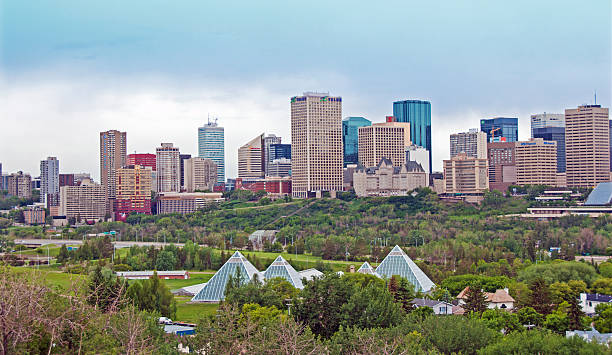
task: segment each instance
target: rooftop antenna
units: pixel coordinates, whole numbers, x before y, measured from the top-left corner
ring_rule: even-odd
[[[208,112],[208,125],[210,125],[210,115]]]
[[[594,105],[597,105],[596,98],[597,98],[596,94],[596,90],[594,90]]]

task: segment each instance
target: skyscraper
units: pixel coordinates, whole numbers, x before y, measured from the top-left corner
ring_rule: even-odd
[[[152,168],[139,165],[129,165],[116,170],[117,182],[116,180],[117,192],[114,211],[117,219],[122,219],[132,212],[144,214],[151,214],[151,200],[152,178]]]
[[[157,192],[161,193],[164,192],[180,192],[180,175],[179,170],[180,166],[179,155],[180,155],[178,147],[174,147],[172,143],[161,143],[161,147],[156,148],[156,159],[157,181]]]
[[[487,134],[487,142],[492,142],[492,137],[494,137],[495,141],[501,141],[514,142],[518,141],[518,118],[497,117],[490,119],[483,119],[480,121],[481,125],[480,129]],[[493,133],[490,131],[495,130]]]
[[[532,138],[541,138],[547,141],[554,141],[558,144],[556,146],[557,152],[557,172],[562,173],[566,171],[565,142],[565,114],[556,114],[544,113],[531,116],[531,134]]]
[[[488,142],[487,146],[489,165],[489,183],[490,189],[505,192],[510,185],[516,184],[517,178],[515,155],[516,146],[514,142]]]
[[[372,122],[363,117],[348,117],[342,121],[342,133],[344,153],[344,166],[351,164],[358,164],[359,160],[358,159],[358,131],[359,127],[370,126]]]
[[[565,109],[566,131],[566,178],[568,187],[595,187],[598,183],[610,181],[610,153],[609,108],[603,108],[599,105],[587,105],[572,109]]]
[[[114,198],[116,194],[116,188],[115,184],[116,178],[116,170],[126,165],[127,157],[126,153],[127,141],[127,137],[126,132],[122,132],[115,130],[108,130],[110,131],[100,132],[100,168],[101,184],[108,202],[107,205],[107,212],[111,211]]]
[[[216,120],[213,122],[209,122],[198,129],[198,157],[207,158],[213,160],[217,165],[217,183],[225,183],[225,167],[224,144],[224,128],[217,125]]]
[[[359,128],[359,162],[366,168],[377,166],[382,158],[387,158],[392,162],[393,166],[400,167],[406,162],[405,150],[411,145],[410,132],[410,123],[402,122],[386,122],[384,123],[376,123],[369,126],[364,126]]]
[[[49,157],[45,160],[42,160],[40,164],[41,175],[41,181],[40,202],[44,203],[47,208],[54,206],[59,206],[59,162],[56,157]]]
[[[451,158],[462,152],[466,153],[468,156],[481,159],[487,159],[487,134],[477,129],[470,129],[469,132],[456,133],[450,135],[450,156]]]
[[[282,138],[277,136],[273,134],[268,135],[263,137],[262,145],[263,153],[263,170],[266,174],[268,171],[268,166],[272,161],[273,159],[271,155],[271,146],[277,144],[281,144]]]
[[[185,162],[186,160],[191,158],[191,154],[180,154],[179,157],[179,165],[180,185],[181,189],[184,189],[186,185],[185,184]]]
[[[280,159],[291,159],[291,144],[273,144],[271,145],[270,146],[270,156],[271,160]]]
[[[259,178],[264,177],[264,167],[263,140],[264,134],[261,134],[245,144],[238,149],[238,178]]]
[[[216,183],[217,177],[216,164],[210,159],[195,157],[184,161],[185,188],[187,192],[191,193],[197,190],[202,191],[208,190],[213,191],[214,185]]]
[[[431,124],[431,105],[429,101],[415,100],[405,100],[403,101],[397,101],[393,103],[393,115],[396,122],[409,122],[411,132],[410,136],[413,143],[419,146],[426,148],[429,152],[429,171],[425,171],[431,174],[432,164],[432,159],[431,161],[432,151]]]
[[[515,154],[517,185],[541,185],[556,186],[557,182],[556,170],[557,168],[557,150],[555,141],[546,141],[541,138],[533,138],[528,141],[515,142]]]
[[[307,92],[300,96],[291,97],[291,124],[292,146],[292,193],[294,197],[305,198],[327,191],[335,196],[335,191],[342,191],[343,187],[342,121],[342,98],[320,93]]]

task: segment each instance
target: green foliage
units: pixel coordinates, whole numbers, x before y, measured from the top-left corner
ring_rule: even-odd
[[[245,304],[257,304],[263,307],[274,307],[278,309],[286,309],[285,300],[293,298],[297,296],[298,292],[289,282],[282,278],[276,278],[270,279],[263,283],[256,278],[246,283],[239,282],[239,277],[230,277],[226,289],[225,302],[239,308],[243,308]]]
[[[486,323],[482,321],[465,317],[448,315],[450,316],[439,316],[429,317],[424,320],[422,324],[422,331],[426,339],[432,344],[441,352],[447,354],[457,353],[468,354],[474,354],[480,349],[496,341],[501,334],[487,327]]]
[[[520,324],[526,325],[530,325],[541,326],[544,321],[544,316],[538,313],[531,307],[523,307],[517,311],[516,315],[518,316],[518,320]]]
[[[364,289],[354,292],[347,303],[343,304],[340,311],[342,316],[341,325],[345,327],[370,328],[375,328],[379,327],[386,328],[399,324],[402,321],[403,313],[401,305],[394,302],[393,296],[388,292],[386,288],[374,284],[370,284]]]
[[[612,278],[599,278],[592,284],[591,291],[595,293],[608,294],[608,295],[612,294]]]
[[[144,280],[138,280],[128,287],[127,294],[137,308],[141,310],[152,311],[158,312],[162,315],[170,318],[174,318],[176,314],[176,302],[172,294],[165,284],[158,277],[155,271],[153,275],[150,279]]]
[[[483,291],[479,288],[475,287],[469,287],[465,294],[465,304],[462,306],[465,310],[467,314],[474,312],[479,314],[483,312],[487,309],[487,303],[486,296]]]
[[[125,280],[117,278],[109,268],[103,268],[98,263],[89,276],[88,283],[88,295],[87,300],[89,304],[98,308],[104,313],[111,311],[115,311],[123,306],[123,298],[127,284]]]
[[[551,284],[557,282],[567,282],[571,280],[583,280],[587,285],[591,285],[597,277],[597,275],[594,267],[586,263],[574,262],[551,262],[553,263],[539,264],[532,265],[519,272],[519,280],[529,283],[536,279],[541,278],[548,284]]]
[[[494,292],[498,289],[502,289],[506,287],[510,284],[510,279],[505,276],[494,276],[496,277],[473,274],[467,274],[463,275],[450,276],[441,282],[440,287],[447,289],[451,295],[456,296],[467,286],[473,286],[482,289],[486,292]]]
[[[528,305],[534,309],[537,312],[541,314],[546,314],[550,313],[550,306],[551,302],[550,297],[550,291],[544,280],[541,278],[536,278],[531,282],[530,287],[531,292],[529,301]]]
[[[499,309],[488,309],[482,313],[481,319],[492,329],[499,331],[503,330],[505,334],[511,332],[523,330],[523,327],[521,323],[517,314],[511,313],[507,311]]]
[[[173,252],[166,250],[162,250],[164,251],[159,252],[156,262],[156,267],[155,265],[156,270],[164,271],[169,270],[174,270],[176,265],[176,260],[175,256]]]
[[[597,315],[594,320],[594,325],[597,330],[601,333],[608,333],[612,332],[612,305],[603,303],[596,305],[595,310]]]
[[[599,345],[592,343],[588,343],[577,337],[567,339],[565,336],[559,336],[546,331],[533,330],[524,332],[514,332],[504,337],[497,342],[489,345],[477,353],[481,355],[531,354],[565,354],[569,355],[576,354],[604,354],[608,352],[603,345]]]

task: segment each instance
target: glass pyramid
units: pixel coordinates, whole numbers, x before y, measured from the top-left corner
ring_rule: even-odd
[[[414,285],[416,291],[429,292],[435,285],[428,277],[405,253],[400,247],[396,245],[376,269],[376,272],[383,277],[388,278],[392,277],[394,275],[398,275],[406,279]]]
[[[364,264],[356,271],[359,273],[367,274],[371,274],[380,278],[381,277],[368,262],[364,262]]]
[[[266,280],[277,277],[281,277],[285,279],[295,287],[299,289],[303,289],[303,286],[300,275],[283,257],[279,255],[274,261],[266,270],[264,273],[264,276]]]
[[[213,276],[199,292],[193,297],[191,301],[196,302],[218,302],[224,299],[226,286],[230,275],[236,275],[237,270],[240,270],[243,284],[248,282],[257,276],[260,281],[263,281],[263,276],[240,252],[236,251],[228,260]]]

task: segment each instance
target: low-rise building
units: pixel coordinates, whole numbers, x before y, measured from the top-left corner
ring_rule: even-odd
[[[192,213],[211,204],[211,203],[223,201],[222,193],[215,192],[209,193],[201,193],[199,192],[189,193],[166,192],[168,193],[162,193],[158,196],[157,203],[157,214],[163,214],[176,213],[183,214]]]
[[[595,308],[600,304],[612,304],[612,296],[610,295],[599,294],[581,293],[579,303],[581,307],[583,312],[588,315],[592,315],[596,313]]]
[[[235,183],[234,190],[249,190],[253,192],[264,191],[271,195],[290,195],[292,191],[292,180],[290,176],[282,177],[274,177],[270,176],[263,179],[257,178],[250,179],[242,178],[236,178]]]
[[[465,153],[460,153],[449,160],[444,160],[444,177],[446,185],[445,192],[448,194],[481,194],[489,190],[489,168],[487,159],[480,159],[467,156]]]
[[[497,289],[494,293],[488,292],[484,292],[486,299],[488,309],[495,309],[495,308],[507,310],[511,310],[514,308],[514,304],[515,300],[510,296],[507,289]],[[465,287],[457,297],[460,306],[465,305],[467,297],[467,293],[470,287]]]
[[[153,277],[154,273],[157,273],[159,279],[189,279],[189,275],[188,271],[182,270],[176,271],[135,271],[117,272],[117,276],[123,278],[132,280],[141,279],[149,279]]]
[[[391,160],[383,157],[379,162],[377,166],[368,168],[360,167],[355,170],[353,176],[353,185],[355,192],[359,197],[374,196],[406,196],[408,192],[420,187],[428,186],[427,175],[421,165],[413,161],[409,161],[402,165],[395,167]]]
[[[427,299],[420,298],[416,298],[411,301],[411,303],[415,308],[426,307],[431,308],[436,315],[453,315],[453,304],[442,301]]]
[[[30,225],[34,225],[43,224],[45,223],[46,214],[45,216],[45,209],[40,207],[31,207],[27,208],[23,211],[25,223]]]

